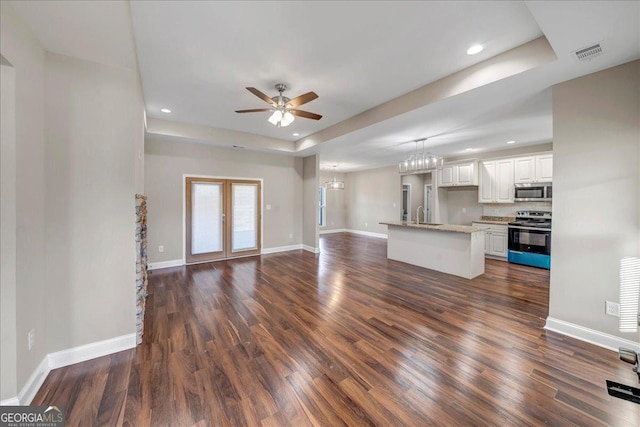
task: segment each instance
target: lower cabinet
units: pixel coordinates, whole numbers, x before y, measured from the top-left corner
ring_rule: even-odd
[[[507,258],[508,242],[508,237],[507,226],[497,225],[490,225],[482,223],[473,222],[472,225],[476,226],[489,227],[489,229],[485,230],[485,255],[498,258],[505,259]]]

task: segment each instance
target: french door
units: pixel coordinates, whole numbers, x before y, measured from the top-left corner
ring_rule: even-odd
[[[187,177],[185,193],[186,209],[186,262],[190,263],[259,254],[261,250],[261,181]]]

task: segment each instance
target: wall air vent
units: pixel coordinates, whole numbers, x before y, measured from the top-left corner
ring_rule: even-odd
[[[577,61],[586,61],[590,60],[595,57],[602,55],[603,51],[601,44],[597,43],[588,47],[577,50],[573,52],[575,54]]]

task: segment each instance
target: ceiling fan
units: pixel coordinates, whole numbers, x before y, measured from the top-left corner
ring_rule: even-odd
[[[236,110],[236,113],[245,113],[271,111],[274,113],[268,118],[269,122],[278,127],[285,127],[293,122],[296,116],[316,120],[320,120],[323,116],[313,113],[297,109],[295,108],[319,97],[315,92],[309,92],[292,99],[283,96],[283,92],[288,89],[284,83],[279,83],[274,86],[279,91],[279,95],[270,98],[265,94],[257,89],[252,87],[246,87],[246,89],[272,106],[269,108],[240,110]]]

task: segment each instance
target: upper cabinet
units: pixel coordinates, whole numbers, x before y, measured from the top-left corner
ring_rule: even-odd
[[[479,203],[514,203],[514,159],[499,159],[501,160],[482,161],[479,166],[479,184],[478,199]]]
[[[478,166],[477,161],[469,161],[465,162],[445,164],[442,169],[438,171],[438,187],[467,186],[478,186]]]
[[[553,161],[553,154],[543,154],[545,155],[540,155],[524,157],[514,159],[514,183],[527,183],[550,182],[552,181]]]

